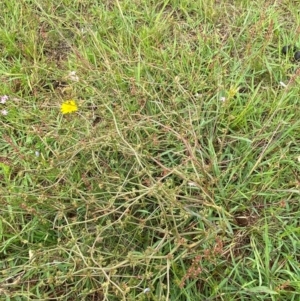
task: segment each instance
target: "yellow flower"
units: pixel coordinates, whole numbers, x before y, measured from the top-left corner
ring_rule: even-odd
[[[75,101],[73,100],[69,100],[64,102],[61,104],[61,110],[62,114],[66,114],[78,111],[78,107]]]

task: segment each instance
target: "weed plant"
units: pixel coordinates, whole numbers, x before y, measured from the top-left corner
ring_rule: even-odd
[[[1,204],[0,225],[0,300],[93,300],[184,301],[188,300],[225,301],[297,301],[300,297],[300,234],[299,220],[300,152],[299,69],[291,53],[281,54],[282,47],[291,44],[300,48],[299,37],[300,18],[297,1],[146,0],[83,0],[79,1],[1,0],[0,43],[1,48],[0,77],[1,112],[0,163]]]

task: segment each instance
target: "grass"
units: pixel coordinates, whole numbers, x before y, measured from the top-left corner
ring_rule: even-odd
[[[297,4],[290,1],[210,1],[167,0],[153,1],[122,0],[114,1],[75,1],[3,0],[0,5],[1,11],[0,43],[1,47],[0,75],[1,79],[0,94],[10,97],[0,108],[9,114],[1,115],[0,166],[1,200],[0,231],[1,300],[163,300],[256,301],[299,300],[300,285],[299,168],[300,149],[299,72],[290,52],[286,57],[281,52],[282,47],[289,44],[298,45],[299,17]],[[59,106],[72,98],[79,106],[78,112],[62,115]]]

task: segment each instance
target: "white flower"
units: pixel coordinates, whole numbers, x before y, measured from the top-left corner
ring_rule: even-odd
[[[150,293],[150,288],[145,288],[143,291],[144,294],[148,293],[149,291]]]
[[[6,95],[4,95],[0,97],[0,102],[1,104],[5,104],[8,99],[8,96]]]
[[[8,113],[9,112],[5,109],[1,110],[1,112],[2,115],[7,115]]]
[[[72,71],[68,74],[68,78],[72,81],[77,82],[79,81],[79,77],[76,75],[76,71]]]
[[[223,95],[221,98],[220,96],[220,101],[225,102],[226,100],[226,99]]]

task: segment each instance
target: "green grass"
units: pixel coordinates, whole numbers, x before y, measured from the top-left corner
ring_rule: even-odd
[[[8,95],[9,99],[0,109],[9,111],[7,115],[1,115],[0,162],[1,205],[0,224],[0,300],[102,300],[179,301],[183,300],[236,301],[256,301],[300,300],[300,229],[299,225],[300,149],[299,72],[291,54],[286,57],[280,53],[284,45],[295,44],[300,48],[297,34],[300,22],[297,3],[290,1],[217,1],[161,0],[75,1],[3,0],[1,4],[0,31],[1,58],[0,65],[0,95]],[[60,110],[61,102],[74,98],[79,106],[78,112],[62,116]],[[75,82],[69,75],[74,70],[79,80]]]

